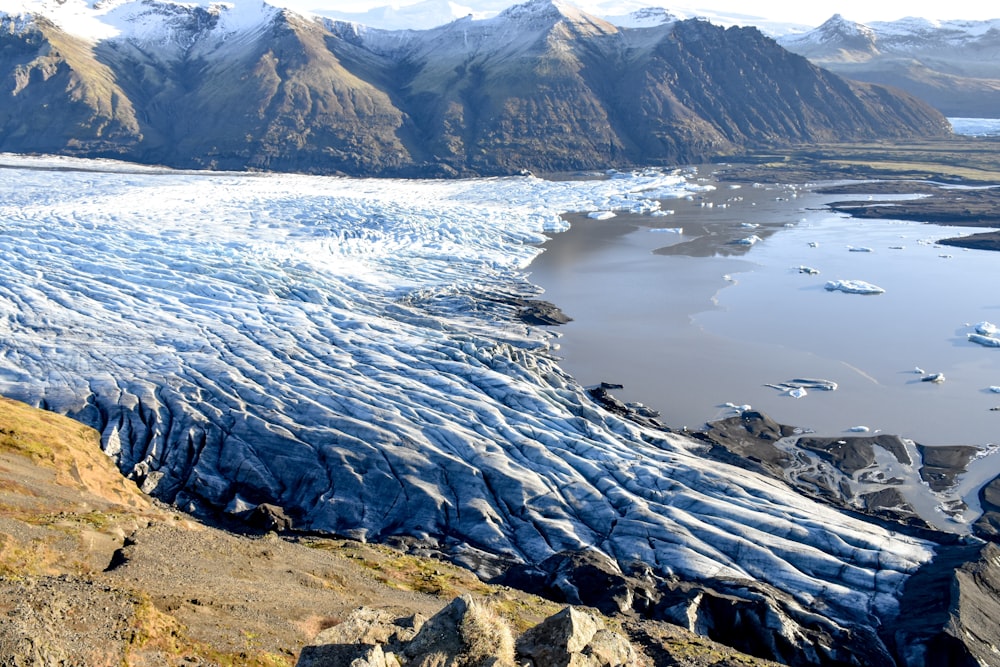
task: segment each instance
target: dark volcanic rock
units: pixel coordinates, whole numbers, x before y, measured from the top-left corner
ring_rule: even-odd
[[[992,540],[1000,540],[1000,477],[996,477],[980,490],[979,497],[983,513],[973,526],[976,534]]]
[[[998,664],[995,648],[1000,642],[994,619],[1000,617],[1000,548],[994,544],[973,543],[939,547],[938,556],[909,579],[901,603],[901,612],[897,620],[885,628],[884,636],[893,644],[902,664],[943,665],[960,667]]]
[[[876,459],[874,447],[879,446],[889,452],[901,463],[909,465],[911,460],[898,436],[890,435],[879,435],[875,436],[858,436],[842,438],[826,438],[804,437],[797,441],[798,446],[818,453],[844,473],[851,475],[874,464]]]
[[[932,490],[939,491],[954,485],[956,477],[964,471],[970,460],[981,451],[978,447],[961,445],[951,446],[930,446],[916,445],[922,456],[923,465],[920,470],[921,479],[929,484]]]
[[[792,665],[892,664],[888,649],[871,631],[862,627],[848,628],[805,610],[789,596],[769,586],[741,580],[686,581],[659,577],[647,566],[638,563],[625,572],[614,561],[595,551],[566,552],[554,555],[538,566],[518,566],[508,571],[503,583],[561,602],[593,607],[607,614],[637,613],[645,617],[667,621],[746,653]]]
[[[641,611],[650,609],[650,600],[654,597],[650,579],[646,577],[634,577],[626,575],[614,561],[597,551],[567,551],[555,554],[536,566],[526,565],[512,567],[504,576],[503,583],[513,587],[531,591],[558,602],[593,607],[607,614],[629,612],[637,608]]]
[[[743,411],[740,415],[709,423],[704,432],[693,435],[713,445],[708,456],[729,462],[747,461],[780,478],[792,459],[788,453],[776,447],[773,442],[795,434],[794,427],[779,424],[766,415],[756,411]]]

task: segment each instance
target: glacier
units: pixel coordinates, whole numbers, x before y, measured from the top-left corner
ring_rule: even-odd
[[[566,229],[563,212],[655,212],[664,196],[682,197],[698,185],[680,172],[649,170],[563,182],[524,177],[444,181],[356,179],[294,175],[176,172],[107,162],[3,155],[0,166],[0,394],[72,416],[101,430],[103,448],[142,489],[189,512],[241,511],[267,501],[285,508],[299,526],[371,541],[406,535],[471,564],[482,554],[511,563],[536,563],[562,550],[597,548],[623,564],[641,560],[664,576],[760,581],[835,619],[868,623],[871,615],[893,615],[907,577],[934,556],[935,544],[855,517],[799,495],[779,481],[703,458],[705,444],[687,435],[644,427],[599,407],[557,361],[557,333],[518,320],[518,305],[540,296],[525,271],[546,235]]]

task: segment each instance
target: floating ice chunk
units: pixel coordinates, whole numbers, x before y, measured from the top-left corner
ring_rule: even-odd
[[[815,389],[825,391],[835,391],[838,387],[837,383],[830,380],[814,378],[796,378],[785,382],[777,383],[769,383],[765,385],[785,392],[791,395],[794,390],[803,389]],[[797,398],[805,395],[804,391],[800,396],[794,396]]]
[[[683,228],[679,227],[674,228],[652,228],[648,231],[659,233],[666,233],[683,234]]]
[[[850,252],[869,253],[873,252],[873,249],[868,247],[864,247],[846,246]]]
[[[995,386],[989,386],[989,390],[994,393],[1000,393],[1000,386],[993,385]]]
[[[905,246],[899,245],[895,245],[897,246],[889,246],[889,249],[897,250],[901,250],[905,249]]]
[[[807,393],[806,389],[802,387],[796,387],[787,391],[786,394],[796,399],[804,397],[808,394]]]
[[[819,275],[819,270],[811,267],[800,265],[798,268],[798,272],[810,275]]]
[[[926,371],[918,366],[916,366],[913,372],[917,374],[923,375]]]
[[[845,429],[849,432],[862,433],[866,433],[870,432],[870,428],[866,426],[862,425],[858,425]]]
[[[760,224],[756,223],[754,223],[744,222],[740,224],[740,227],[746,229],[756,229],[760,227]]]
[[[819,243],[817,242],[809,242],[809,247],[814,248],[815,248],[819,247]]]
[[[931,383],[940,384],[944,382],[946,378],[945,378],[944,374],[939,372],[926,375],[921,378],[921,382],[927,382]]]
[[[652,216],[658,217],[672,215],[676,212],[672,209],[663,209],[661,210],[656,210],[649,214]]]
[[[735,240],[730,243],[737,245],[751,246],[762,240],[760,236],[754,235],[744,238]]]
[[[938,257],[941,258],[945,259],[949,259],[953,258],[953,255],[949,254],[939,254]]]
[[[971,333],[967,335],[969,341],[988,347],[1000,347],[1000,338],[992,336],[975,333]]]
[[[980,334],[988,336],[994,336],[1000,333],[1000,328],[993,324],[987,321],[976,323],[975,327],[975,331]]]
[[[830,291],[839,290],[847,293],[862,294],[881,294],[885,292],[884,289],[861,280],[833,280],[826,283],[825,288]]]
[[[588,218],[599,220],[603,220],[610,219],[616,217],[616,214],[612,211],[595,211],[588,214]]]

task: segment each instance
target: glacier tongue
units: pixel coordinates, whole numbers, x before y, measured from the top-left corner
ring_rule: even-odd
[[[624,563],[643,560],[665,575],[756,578],[841,618],[892,611],[907,575],[934,555],[930,544],[857,520],[799,496],[780,483],[699,457],[701,445],[688,437],[645,429],[598,408],[552,358],[548,333],[517,322],[517,301],[538,294],[522,274],[544,232],[561,229],[560,211],[653,210],[643,193],[683,195],[686,182],[678,175],[653,171],[589,181],[551,182],[530,177],[457,181],[358,180],[284,175],[187,174],[79,161],[2,157],[0,206],[0,393],[76,417],[103,430],[105,448],[144,489],[187,509],[244,508],[266,501],[284,506],[302,526],[371,540],[409,534],[451,550],[477,549],[518,561],[537,562],[560,550],[597,547]]]

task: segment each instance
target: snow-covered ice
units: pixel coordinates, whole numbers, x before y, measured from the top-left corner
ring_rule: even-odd
[[[977,333],[970,333],[968,336],[968,340],[983,346],[990,347],[1000,347],[1000,337],[989,336]]]
[[[840,291],[855,294],[880,294],[884,293],[884,289],[867,282],[859,280],[831,280],[826,283],[825,288],[830,291]]]
[[[102,430],[103,447],[142,488],[185,509],[247,507],[266,501],[286,507],[306,527],[366,539],[412,534],[456,555],[478,550],[534,563],[562,549],[599,548],[623,563],[641,559],[662,573],[696,578],[719,576],[765,581],[808,605],[845,619],[891,610],[908,575],[933,555],[930,544],[848,516],[796,494],[782,483],[702,458],[703,444],[687,436],[646,429],[602,409],[554,362],[549,332],[518,322],[518,304],[539,294],[523,274],[545,232],[565,229],[564,211],[651,210],[653,192],[681,196],[688,186],[679,174],[648,171],[589,181],[551,182],[529,177],[442,181],[359,180],[288,175],[188,174],[61,159],[55,172],[15,155],[0,158],[0,393],[76,417]]]

